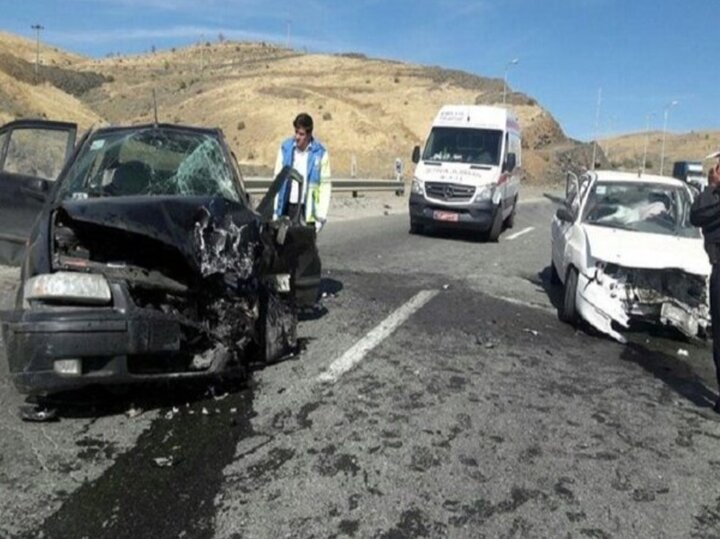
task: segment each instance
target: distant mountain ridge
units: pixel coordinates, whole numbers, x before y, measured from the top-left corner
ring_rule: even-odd
[[[146,122],[152,119],[152,95],[155,90],[161,121],[221,127],[245,172],[251,174],[270,172],[280,140],[292,133],[291,121],[298,112],[309,112],[315,120],[315,133],[330,149],[333,174],[337,177],[350,176],[351,161],[355,160],[359,177],[392,177],[394,158],[399,157],[408,164],[413,145],[421,144],[440,105],[452,103],[501,105],[504,81],[450,69],[369,58],[357,53],[335,54],[309,54],[265,43],[229,42],[200,44],[139,55],[90,59],[45,46],[41,50],[41,65],[35,76],[34,42],[0,32],[0,122],[24,116],[76,121],[83,128],[104,122],[120,124]],[[588,146],[567,138],[558,122],[536,100],[522,93],[509,91],[506,102],[515,110],[523,131],[523,164],[531,181],[555,181],[561,178],[563,167],[581,168],[589,164]]]

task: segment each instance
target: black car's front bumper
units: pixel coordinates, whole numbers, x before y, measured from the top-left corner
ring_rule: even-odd
[[[409,211],[411,222],[418,225],[477,231],[488,231],[492,226],[498,208],[490,199],[461,206],[444,206],[430,202],[423,196],[412,192],[409,199]],[[456,220],[447,220],[437,219],[438,212],[456,214]]]
[[[183,334],[182,323],[174,317],[151,309],[134,308],[128,311],[111,308],[84,308],[61,310],[20,310],[2,313],[2,330],[11,378],[20,392],[35,394],[45,394],[97,384],[127,384],[150,380],[200,377],[216,374],[216,364],[204,370],[189,368],[190,361],[180,351]],[[82,367],[80,374],[62,374],[55,371],[55,360],[80,358]]]

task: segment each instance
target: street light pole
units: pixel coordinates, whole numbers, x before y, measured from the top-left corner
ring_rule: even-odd
[[[509,68],[513,65],[518,64],[520,58],[515,58],[506,64],[504,73],[503,84],[503,105],[507,104],[506,103],[507,83],[507,77]]]
[[[653,112],[646,114],[646,134],[644,148],[642,165],[641,172],[645,172],[646,167],[648,144],[649,146],[650,124],[650,119],[656,114]]]
[[[668,117],[670,108],[678,104],[678,100],[674,100],[665,106],[664,113],[663,134],[662,139],[661,162],[659,175],[663,175],[664,164],[665,144],[667,125]]]
[[[607,129],[607,142],[604,151],[607,162],[611,167],[610,154],[610,142],[612,135],[612,129],[613,123],[617,118],[616,116],[612,116],[608,118],[607,123],[608,128]]]
[[[39,62],[40,40],[40,31],[45,29],[42,25],[38,24],[33,24],[35,25],[31,25],[31,29],[36,30],[36,51],[35,74],[35,82],[38,83],[39,69]]]
[[[599,126],[600,112],[602,100],[602,88],[598,88],[598,97],[596,109],[595,129],[595,133],[594,137],[590,170],[595,170],[595,166],[597,149],[597,141],[599,134]]]

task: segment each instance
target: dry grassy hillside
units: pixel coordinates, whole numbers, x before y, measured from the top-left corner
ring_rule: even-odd
[[[76,121],[83,129],[103,121],[101,117],[77,97],[72,95],[74,81],[85,81],[92,77],[85,74],[77,75],[71,66],[83,58],[48,47],[40,47],[40,63],[37,79],[35,75],[35,43],[6,33],[0,33],[0,122],[4,123],[17,118],[43,118]]]
[[[647,168],[654,172],[659,172],[661,160],[662,146],[662,132],[650,132],[649,135],[645,133],[637,133],[604,139],[600,141],[612,164],[617,167],[630,170],[636,170],[641,164],[647,140]],[[670,133],[666,134],[665,147],[664,174],[672,174],[672,163],[677,160],[701,160],[707,155],[720,149],[720,131],[700,131],[681,134]],[[710,162],[705,162],[706,169]]]
[[[463,72],[367,58],[359,54],[335,55],[313,55],[261,43],[207,43],[180,49],[149,54],[93,60],[70,55],[53,58],[60,65],[48,66],[42,76],[46,82],[36,87],[18,87],[8,98],[4,83],[0,92],[0,115],[2,119],[34,113],[57,119],[74,119],[84,125],[104,119],[113,123],[137,123],[153,120],[152,93],[156,91],[160,121],[222,127],[241,164],[251,173],[267,172],[273,164],[279,141],[292,133],[291,119],[301,110],[315,117],[316,136],[330,148],[334,177],[349,176],[351,159],[355,156],[360,176],[391,177],[395,157],[401,157],[407,165],[413,145],[421,144],[437,109],[445,103],[498,104],[502,99],[502,80],[474,76]],[[528,96],[512,92],[507,101],[517,113],[524,132],[525,166],[533,180],[555,180],[564,158],[571,166],[586,156],[576,151],[577,143],[568,140],[552,116]],[[0,35],[0,72],[15,76],[19,84],[32,84],[27,60],[32,41],[18,46],[19,60],[2,56],[15,42]],[[75,94],[78,99],[48,93],[55,89]],[[566,157],[559,159],[556,148]]]

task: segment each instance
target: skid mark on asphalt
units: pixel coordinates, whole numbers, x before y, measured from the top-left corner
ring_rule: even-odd
[[[374,348],[392,333],[415,312],[421,308],[429,301],[438,294],[439,290],[423,290],[418,293],[406,303],[391,314],[348,350],[339,358],[333,362],[327,370],[318,376],[318,381],[331,384],[357,364]]]

